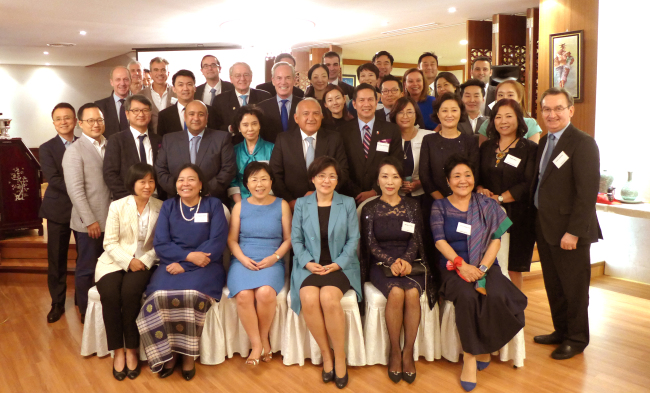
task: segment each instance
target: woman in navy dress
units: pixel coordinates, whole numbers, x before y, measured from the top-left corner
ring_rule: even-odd
[[[428,96],[428,88],[425,84],[426,79],[423,72],[416,68],[411,68],[405,72],[403,77],[404,83],[404,97],[411,97],[417,102],[422,116],[421,121],[418,125],[423,129],[430,130],[435,130],[438,125],[431,116],[433,113],[433,105],[436,99],[432,96]]]
[[[181,169],[176,182],[178,196],[163,203],[158,220],[154,241],[154,248],[160,259],[160,267],[155,271],[145,292],[147,298],[140,312],[137,323],[152,372],[160,372],[160,379],[172,374],[179,354],[183,355],[182,375],[187,380],[192,379],[195,373],[194,360],[199,354],[199,342],[206,314],[213,301],[220,299],[225,280],[225,274],[222,258],[227,239],[228,223],[224,213],[224,207],[219,199],[208,196],[207,183],[200,168],[192,164],[185,164]]]
[[[269,340],[269,330],[276,311],[276,296],[284,286],[285,268],[283,258],[291,248],[291,211],[288,203],[280,198],[270,195],[273,179],[272,172],[268,164],[261,162],[250,162],[244,171],[243,183],[251,195],[235,205],[232,212],[228,242],[232,255],[228,276],[229,297],[236,297],[238,316],[251,342],[252,350],[245,364],[258,365],[261,357],[264,362],[269,362],[272,357],[271,346]]]

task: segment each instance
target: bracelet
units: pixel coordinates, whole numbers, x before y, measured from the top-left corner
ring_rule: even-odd
[[[279,255],[276,253],[272,254],[275,255],[278,261],[279,260],[281,259]]]
[[[453,260],[455,266],[458,267],[462,266],[463,258],[459,256],[458,256],[454,258],[454,262]]]

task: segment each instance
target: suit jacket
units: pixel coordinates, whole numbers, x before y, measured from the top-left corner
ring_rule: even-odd
[[[105,121],[105,131],[103,135],[107,138],[110,136],[119,132],[121,128],[120,126],[119,115],[117,112],[113,95],[113,93],[108,97],[94,102],[100,109],[104,117]]]
[[[66,149],[61,139],[58,135],[43,144],[39,148],[39,155],[41,168],[46,182],[48,183],[40,209],[39,214],[39,218],[44,218],[51,221],[63,224],[69,224],[71,215],[72,203],[68,195],[63,174],[62,160]]]
[[[368,158],[365,158],[358,121],[354,120],[347,123],[338,130],[343,140],[350,170],[350,177],[346,185],[343,189],[345,195],[356,197],[359,193],[373,189],[379,194],[380,190],[377,184],[378,168],[380,161],[387,156],[393,156],[401,162],[404,158],[401,135],[399,128],[394,123],[388,123],[376,118],[373,126]],[[376,150],[378,141],[385,141],[389,144],[389,152],[380,152]]]
[[[260,84],[256,86],[256,89],[261,90],[268,92],[272,96],[276,96],[277,94],[276,90],[272,82],[265,82],[267,83]],[[305,93],[299,88],[295,86],[293,88],[293,95],[297,97],[303,98]]]
[[[132,134],[131,129],[126,129],[112,136],[107,143],[104,159],[103,174],[105,182],[111,191],[113,200],[118,200],[130,195],[130,191],[125,188],[124,181],[127,173],[130,167],[135,164],[140,162],[139,152]],[[162,143],[162,137],[153,133],[149,133],[148,135],[152,148],[153,163],[155,164],[159,149]],[[165,198],[159,194],[163,190],[158,186],[159,197]]]
[[[531,189],[532,199],[539,183],[539,196],[538,216],[544,238],[550,245],[560,245],[561,239],[566,232],[579,237],[578,245],[585,245],[595,242],[602,237],[595,209],[600,180],[599,151],[597,144],[592,137],[569,124],[557,143],[544,173],[536,178]],[[541,138],[537,152],[535,174],[539,173],[543,153],[548,140],[548,134]],[[552,161],[563,152],[570,158],[559,168]]]
[[[226,132],[213,130],[206,128],[200,143],[195,163],[201,168],[208,183],[207,188],[212,196],[219,198],[223,201],[228,202],[227,191],[231,182],[236,175],[237,169],[233,147],[230,141],[230,135]],[[167,194],[168,198],[172,198],[177,194],[175,180],[179,173],[182,165],[190,162],[190,157],[188,131],[179,131],[165,135],[155,165],[159,184]]]
[[[67,192],[72,203],[70,226],[74,231],[88,233],[87,226],[98,222],[103,233],[110,203],[110,191],[103,178],[103,159],[86,136],[82,136],[67,149],[63,157],[62,165]]]
[[[95,277],[96,282],[106,274],[121,270],[128,271],[129,265],[134,256],[137,248],[139,233],[139,219],[136,202],[133,196],[129,195],[110,204],[105,231],[103,246],[105,250],[99,258],[96,266]],[[149,270],[158,260],[153,245],[154,234],[159,214],[162,204],[161,200],[151,197],[149,201],[149,214],[147,230],[142,251],[145,253],[138,258]]]
[[[475,132],[472,128],[471,124],[467,118],[459,122],[457,127],[459,131],[465,134],[473,136],[474,135],[478,134],[478,132],[481,126],[488,118],[484,116],[480,115],[477,120],[476,128]]]
[[[354,199],[339,194],[334,191],[328,225],[328,244],[332,261],[340,266],[356,293],[359,302],[362,298],[360,272],[360,265],[357,255],[357,248],[360,236],[359,229],[359,223]],[[291,308],[299,315],[301,307],[299,292],[302,283],[311,273],[306,267],[307,263],[312,262],[319,263],[321,255],[321,241],[316,193],[300,198],[296,201],[292,223],[292,231],[291,236],[294,255],[291,276]]]
[[[233,89],[216,96],[213,105],[220,119],[221,123],[217,128],[226,131],[233,121],[235,111],[241,107],[235,89]],[[257,104],[271,97],[269,93],[265,91],[253,89],[251,89],[247,100],[247,104]]]
[[[151,119],[150,126],[156,133],[158,129],[159,115],[159,110],[157,106],[153,103],[152,94],[152,87],[148,87],[143,89],[140,93],[149,99],[152,103],[152,108]],[[165,102],[165,108],[167,108],[177,101],[171,98],[177,99],[177,95],[173,92],[173,88],[170,84],[167,87],[167,96]]]
[[[277,100],[277,97],[273,97],[258,104],[259,109],[261,109],[265,115],[264,124],[260,132],[261,137],[267,141],[275,144],[276,136],[284,132],[282,127],[281,114]],[[291,130],[297,126],[294,117],[297,105],[303,99],[299,97],[293,96],[290,109],[288,114],[289,118],[288,127],[287,131]]]
[[[496,100],[496,86],[489,85],[487,90],[485,98],[485,103],[484,116],[489,117],[491,112],[489,105]]]
[[[181,119],[178,110],[178,101],[159,113],[157,129],[157,134],[161,137],[167,134],[183,130],[184,119]],[[211,129],[219,129],[219,125],[221,124],[221,120],[214,107],[207,105],[208,113],[208,122],[207,127]]]
[[[274,174],[274,179],[272,187],[275,195],[282,198],[288,202],[304,196],[309,191],[315,191],[314,185],[309,177],[303,152],[303,145],[301,130],[297,127],[292,130],[282,133],[277,136],[269,164]],[[315,159],[322,156],[329,156],[337,160],[340,166],[340,174],[337,189],[346,183],[349,175],[347,159],[341,137],[337,132],[324,129],[320,129],[316,135]]]
[[[207,83],[204,83],[204,84],[197,86],[196,91],[194,97],[195,100],[201,100],[202,102],[204,92],[206,87]],[[226,80],[221,80],[221,94],[231,90],[234,90],[234,85],[230,82],[224,81]],[[208,102],[203,102],[207,105],[209,105],[212,103]],[[215,98],[216,100],[216,95]]]

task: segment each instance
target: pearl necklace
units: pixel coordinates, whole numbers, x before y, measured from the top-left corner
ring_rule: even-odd
[[[187,219],[184,215],[182,207],[182,202],[180,198],[179,199],[179,203],[181,214],[184,220],[189,222],[194,220],[196,213],[198,213],[200,206],[201,200],[202,198],[200,197],[195,214],[194,215],[191,219]]]

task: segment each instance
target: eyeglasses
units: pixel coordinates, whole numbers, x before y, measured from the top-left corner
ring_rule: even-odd
[[[562,112],[566,109],[569,107],[567,107],[557,106],[559,107],[551,108],[546,107],[542,108],[542,112],[544,115],[548,115],[552,113],[560,114]]]
[[[409,111],[403,112],[405,111],[401,111],[396,114],[399,115],[407,117],[414,117],[416,113],[415,111]]]
[[[213,63],[211,64],[206,64],[202,65],[201,69],[218,68],[221,66],[219,64]]]
[[[253,75],[249,73],[245,73],[243,74],[233,74],[233,77],[236,79],[246,78],[246,79],[251,77]]]
[[[387,93],[395,94],[399,93],[399,89],[398,88],[395,88],[391,89],[385,89],[380,92],[383,94],[389,94]]]
[[[150,109],[133,109],[128,111],[135,115],[140,115],[141,113],[146,115],[152,112],[151,111]]]
[[[85,122],[91,127],[95,125],[96,122],[99,125],[103,125],[105,121],[104,120],[103,118],[98,118],[100,119],[92,119],[80,120],[80,122]]]
[[[329,179],[331,181],[336,181],[338,180],[338,176],[334,175],[328,175],[320,174],[315,177],[320,181],[324,181],[327,179]]]

